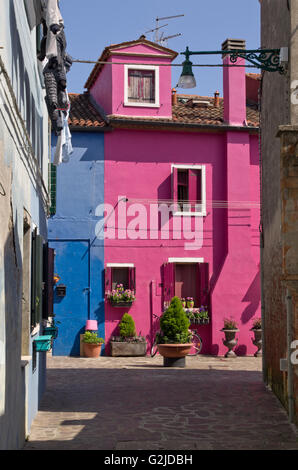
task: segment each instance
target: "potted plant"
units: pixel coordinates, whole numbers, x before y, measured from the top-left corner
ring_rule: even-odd
[[[89,331],[85,331],[82,341],[83,343],[83,348],[84,356],[92,358],[97,357],[100,355],[101,349],[102,344],[105,342],[103,338],[98,337],[98,333],[96,332]]]
[[[124,289],[123,284],[118,284],[115,289],[114,289],[110,292],[107,293],[107,297],[113,307],[127,307],[132,305],[132,304],[135,300],[136,299],[134,291],[129,289]]]
[[[208,324],[210,319],[209,316],[209,314],[207,308],[203,306],[201,306],[199,310],[199,323],[202,324]]]
[[[183,308],[186,308],[186,299],[185,298],[181,298],[181,301]]]
[[[47,335],[51,335],[53,340],[57,338],[58,334],[58,326],[56,325],[60,324],[60,321],[55,321],[55,314],[53,314],[50,320],[50,325],[46,326],[44,329],[44,333]]]
[[[158,337],[158,343],[157,345],[159,353],[164,357],[164,366],[175,366],[184,367],[185,363],[185,357],[189,352],[192,346],[191,339],[191,333],[189,329],[190,322],[182,306],[181,300],[177,297],[173,297],[167,310],[163,314],[160,319],[160,325],[161,331]]]
[[[194,313],[191,311],[186,310],[186,315],[190,322],[190,324],[194,324],[195,322],[195,313]]]
[[[187,307],[189,308],[193,308],[194,306],[194,301],[192,297],[187,297],[186,302],[187,300]]]
[[[146,355],[147,344],[144,337],[136,334],[135,322],[130,314],[125,313],[122,318],[119,324],[119,328],[120,336],[113,336],[110,341],[111,351],[111,356],[142,356]]]
[[[236,355],[233,349],[237,344],[239,340],[235,338],[236,333],[239,331],[236,321],[230,318],[231,319],[224,319],[224,327],[221,331],[225,332],[225,339],[223,339],[223,343],[228,349],[227,354],[226,352],[225,357],[236,357]]]
[[[61,279],[59,275],[55,273],[53,277],[53,280],[54,284],[57,284],[59,281]]]
[[[254,333],[254,338],[252,338],[253,345],[254,344],[257,348],[257,350],[254,355],[255,357],[259,357],[262,356],[261,347],[262,349],[262,327],[261,318],[258,318],[254,320],[253,325],[251,329]]]

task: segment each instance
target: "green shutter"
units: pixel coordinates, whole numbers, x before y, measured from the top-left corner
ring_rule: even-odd
[[[35,282],[36,275],[36,271],[35,267],[36,263],[35,258],[36,260],[36,239],[37,233],[35,229],[32,235],[31,261],[31,328],[34,328],[37,322],[36,321],[36,300],[35,302],[36,296],[36,280]]]
[[[31,327],[33,328],[41,321],[42,317],[42,307],[43,285],[43,240],[42,236],[38,235],[37,236],[36,229],[33,234],[32,241],[32,259],[31,282]]]
[[[43,319],[47,319],[53,315],[53,305],[54,275],[54,249],[50,248],[49,247],[47,242],[43,247],[43,279],[44,283],[43,298]]]
[[[50,166],[50,211],[50,215],[55,215],[56,213],[56,180],[57,178],[56,171],[57,173],[56,166],[51,163]]]
[[[37,323],[41,322],[42,317],[42,313],[43,281],[43,238],[39,235],[37,235],[36,240],[36,305]]]

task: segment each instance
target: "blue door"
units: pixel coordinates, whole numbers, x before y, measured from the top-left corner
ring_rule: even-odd
[[[54,291],[54,308],[55,320],[59,322],[58,326],[59,330],[58,336],[53,345],[53,355],[60,356],[80,356],[80,334],[84,333],[84,329],[89,311],[89,288],[90,284],[89,271],[89,245],[88,241],[52,241],[48,244],[55,250],[55,265],[54,272],[59,275],[60,279],[56,285]],[[63,286],[67,288],[63,291]],[[62,285],[62,289],[58,288]]]

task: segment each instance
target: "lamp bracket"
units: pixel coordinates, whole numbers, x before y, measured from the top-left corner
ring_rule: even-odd
[[[215,51],[190,51],[188,46],[185,51],[180,54],[185,55],[187,61],[191,55],[230,55],[230,61],[234,64],[236,63],[238,58],[242,58],[253,64],[257,68],[271,72],[278,72],[281,74],[285,74],[286,70],[282,63],[283,63],[280,58],[281,49],[264,49],[250,50],[238,49]]]

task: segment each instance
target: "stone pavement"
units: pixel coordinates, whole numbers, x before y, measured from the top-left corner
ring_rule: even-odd
[[[187,357],[186,368],[164,368],[161,356],[132,358],[102,357],[94,359],[66,357],[48,357],[47,389],[24,450],[75,450],[79,449],[92,450],[201,450],[247,449],[252,450],[273,449],[277,450],[298,449],[297,432],[289,423],[285,412],[277,399],[262,383],[261,358],[247,357],[228,359],[201,355],[196,357]]]

